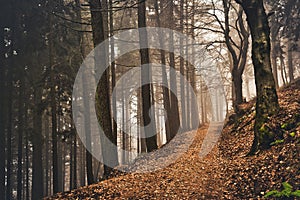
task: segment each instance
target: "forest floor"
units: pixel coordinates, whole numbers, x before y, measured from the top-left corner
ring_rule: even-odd
[[[248,102],[241,106],[241,115],[234,120],[228,121],[223,130],[222,135],[214,149],[204,158],[199,158],[199,152],[208,127],[204,126],[197,131],[195,139],[187,152],[173,163],[166,167],[157,171],[148,173],[136,173],[122,174],[104,181],[68,192],[57,194],[47,199],[262,199],[266,192],[272,190],[282,190],[282,183],[286,181],[293,186],[294,189],[300,189],[300,80],[280,90],[278,94],[281,109],[276,116],[271,117],[268,126],[279,134],[282,133],[284,138],[279,138],[271,148],[249,157],[245,156],[249,150],[251,146],[253,138],[253,132],[255,101]]]

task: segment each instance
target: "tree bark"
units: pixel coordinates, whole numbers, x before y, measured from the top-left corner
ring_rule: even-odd
[[[199,125],[200,121],[199,120],[199,115],[198,111],[199,109],[197,103],[197,97],[192,95],[191,96],[191,108],[193,111],[192,113],[191,111],[192,129],[192,130],[197,129]],[[197,90],[196,85],[196,81],[195,66],[192,66],[190,79],[191,81],[191,85],[193,89],[193,91],[196,95]],[[192,58],[191,58],[194,62],[195,58],[195,48],[193,44],[192,49]],[[192,13],[195,13],[195,0],[193,0],[192,7]],[[192,33],[192,38],[195,39],[195,31],[192,27],[191,31]],[[196,16],[192,15],[192,24],[195,24],[195,17]]]
[[[58,168],[58,163],[57,142],[57,118],[56,114],[57,112],[55,95],[56,95],[55,89],[54,68],[53,57],[54,59],[53,44],[53,34],[52,30],[50,30],[49,43],[49,53],[50,73],[50,88],[51,108],[52,136],[52,172],[53,178],[52,176],[53,182],[53,193],[58,193],[59,191]],[[52,29],[53,23],[52,25],[53,18],[52,20],[52,15],[50,15],[49,24],[50,29]]]
[[[73,152],[73,157],[74,155],[73,162],[73,178],[72,189],[78,188],[77,187],[77,136],[75,130],[76,129],[73,129],[74,133],[72,134],[74,134],[73,138],[74,136],[74,140],[73,143],[74,141]]]
[[[113,10],[113,4],[112,0],[109,0],[109,4],[110,10],[109,15],[110,23],[109,21],[110,41],[110,47],[111,59],[113,59],[115,55],[115,47],[113,35],[114,35],[114,22],[113,13],[114,15],[112,8]],[[117,105],[116,103],[117,101],[115,96],[113,96],[112,99],[112,111],[113,117],[112,122],[113,128],[112,126],[113,135],[116,135],[117,137]],[[115,87],[116,83],[116,62],[114,61],[112,62],[111,63],[111,81],[112,91]]]
[[[249,38],[249,34],[244,25],[243,15],[243,11],[241,6],[237,12],[238,17],[237,22],[236,28],[240,33],[240,44],[238,47],[238,54],[236,51],[233,46],[232,41],[232,39],[230,35],[230,23],[229,25],[230,2],[227,0],[223,0],[224,11],[225,19],[225,25],[224,29],[225,43],[228,49],[231,56],[232,66],[231,75],[232,73],[233,89],[234,94],[233,97],[233,105],[235,112],[238,112],[239,110],[238,106],[243,102],[242,77],[245,68],[249,43],[248,38]]]
[[[150,63],[149,53],[149,49],[145,48],[147,49],[140,49],[140,56],[142,68],[141,74],[142,86],[142,109],[143,123],[145,132],[147,151],[149,152],[153,151],[158,148],[157,147],[157,140],[155,123],[151,123],[151,116],[154,121],[154,119],[152,116],[155,114],[150,112],[151,104],[151,91],[150,84],[143,84],[145,83],[149,83],[151,78],[151,72],[149,67],[147,66],[142,66]],[[141,0],[138,0],[138,27],[141,28],[145,28],[146,26],[146,6],[145,1]],[[144,29],[140,29],[139,33],[139,37],[140,45],[143,46],[147,46],[148,42],[147,37],[147,31]],[[147,125],[151,124],[151,126]]]
[[[184,83],[184,78],[185,74],[184,63],[183,55],[184,53],[183,42],[184,42],[182,37],[181,36],[179,40],[180,50],[180,75],[181,73],[180,80],[180,87],[181,111],[181,127],[183,132],[187,130],[187,123],[186,118],[187,120],[186,113],[186,102],[185,104],[186,99],[185,92],[186,94]],[[183,35],[183,17],[184,19],[183,8],[184,0],[180,0],[180,30]]]
[[[277,88],[279,88],[278,77],[278,73],[277,60],[276,62],[277,58],[276,45],[276,38],[272,38],[272,43],[271,41],[272,47],[272,52],[271,50],[272,58],[273,74],[276,87]]]
[[[293,56],[292,41],[291,43],[290,38],[287,43],[288,44],[287,47],[287,52],[288,62],[287,60],[288,68],[288,73],[290,81],[291,84],[294,80],[294,73],[293,60]]]
[[[242,6],[245,12],[247,17],[247,21],[250,28],[252,39],[252,59],[254,67],[256,88],[257,97],[256,104],[256,112],[254,129],[255,135],[253,143],[249,155],[253,154],[259,150],[265,149],[270,147],[270,143],[274,141],[275,137],[275,133],[268,127],[268,118],[279,110],[278,100],[274,78],[272,72],[270,56],[270,29],[268,23],[268,19],[263,4],[263,0],[247,0],[242,1],[238,1]]]
[[[103,176],[106,178],[110,173],[113,167],[118,165],[117,140],[117,135],[114,135],[112,131],[111,113],[110,109],[109,92],[108,77],[108,73],[109,72],[105,71],[99,81],[97,89],[96,98],[96,107],[98,120],[104,132],[107,137],[114,145],[105,144],[103,139],[101,139],[101,145],[104,164],[104,172]],[[99,44],[105,40],[105,33],[103,21],[103,17],[102,12],[98,11],[103,9],[100,1],[95,0],[91,0],[90,3],[92,22],[93,41],[95,48]],[[100,59],[105,60],[107,59],[107,52],[101,52],[100,58],[96,58],[96,60]]]
[[[24,123],[24,88],[25,90],[24,83],[24,76],[22,66],[19,73],[20,86],[19,87],[19,102],[18,107],[19,111],[18,118],[18,160],[17,179],[17,199],[20,200],[22,199],[22,175],[23,177],[22,169],[23,163],[22,165],[23,155],[23,143]]]
[[[172,118],[171,114],[170,101],[169,91],[170,92],[168,87],[164,87],[162,88],[163,92],[163,105],[167,115],[165,121],[165,126],[167,142],[171,140],[170,125],[171,127],[170,120]],[[160,32],[159,41],[161,49],[160,50],[160,58],[162,66],[162,77],[163,85],[168,86],[168,82],[166,68],[166,52],[162,49],[164,49],[164,40],[162,32]],[[161,24],[160,15],[159,11],[158,0],[155,0],[154,5],[155,10],[156,14],[156,22],[158,27],[162,27]],[[160,2],[160,6],[163,7],[162,2]]]
[[[280,27],[278,24],[279,24],[278,20],[277,22],[275,16],[272,16],[271,19],[270,35],[271,37],[271,58],[273,70],[273,74],[276,87],[277,88],[279,88],[278,75],[277,57],[278,53],[278,42],[279,44],[278,38],[278,34]]]
[[[42,148],[43,144],[42,139],[42,110],[39,105],[40,105],[42,98],[42,88],[40,88],[36,87],[34,91],[34,101],[36,106],[35,107],[34,112],[33,123],[34,131],[32,137],[33,150],[32,167],[32,196],[31,194],[32,199],[41,199],[43,196],[43,175]]]
[[[178,105],[177,92],[177,82],[176,77],[175,66],[174,47],[174,42],[173,44],[174,37],[172,29],[173,29],[174,21],[174,15],[173,11],[174,9],[173,0],[171,0],[169,4],[168,12],[170,20],[169,27],[167,27],[171,29],[169,39],[169,46],[170,52],[169,51],[170,68],[174,69],[170,71],[170,86],[171,90],[170,95],[170,108],[172,115],[171,113],[172,118],[169,120],[172,121],[172,126],[170,126],[170,133],[171,137],[166,141],[168,142],[173,138],[174,138],[177,132],[180,127],[180,121]],[[172,93],[175,92],[176,94]]]
[[[0,116],[1,114],[0,123],[0,155],[2,162],[0,162],[0,195],[1,197],[5,197],[5,159],[6,161],[5,154],[5,140],[6,136],[5,131],[5,120],[7,113],[5,112],[6,108],[6,101],[3,97],[1,98],[0,99]],[[0,17],[1,22],[0,25],[0,90],[2,94],[5,94],[5,85],[6,75],[5,70],[6,72],[5,65],[5,42],[4,38],[5,18],[6,14],[5,11],[9,10],[8,7],[9,2],[4,1],[1,6]]]
[[[51,166],[51,163],[49,157],[49,141],[50,131],[47,129],[50,127],[49,122],[49,118],[47,114],[44,118],[44,122],[45,136],[45,152],[44,150],[45,157],[45,171],[45,188],[44,192],[45,196],[48,196],[49,194],[49,171],[52,169],[49,169],[49,163]]]

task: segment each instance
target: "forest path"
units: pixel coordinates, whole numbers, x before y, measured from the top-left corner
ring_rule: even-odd
[[[197,131],[193,142],[188,151],[184,153],[181,157],[168,166],[155,172],[143,173],[134,173],[128,174],[107,180],[69,192],[54,195],[54,199],[219,199],[222,185],[223,185],[222,180],[222,163],[216,147],[206,156],[204,158],[200,158],[199,153],[205,136],[208,130],[208,126],[204,126]],[[217,131],[218,127],[210,126],[211,130]]]
[[[170,143],[157,151],[158,153],[148,153],[138,158],[132,167],[143,167],[145,163],[153,165],[169,161],[175,161],[168,166],[154,172],[146,173],[137,173],[119,174],[115,177],[98,183],[93,185],[82,187],[72,191],[63,193],[56,194],[52,197],[47,199],[219,199],[264,199],[263,197],[266,192],[272,190],[282,190],[282,182],[285,181],[291,184],[295,190],[300,188],[300,79],[294,83],[280,90],[278,94],[281,109],[276,115],[271,117],[269,125],[284,133],[284,141],[279,144],[273,146],[269,149],[251,157],[245,157],[251,146],[254,134],[253,129],[255,110],[255,102],[253,101],[243,104],[241,108],[244,114],[237,120],[232,123],[228,122],[222,131],[221,137],[212,133],[218,133],[220,126],[204,126],[196,131],[187,132],[182,134],[178,139],[174,138]],[[171,152],[185,152],[177,159],[169,156]],[[210,152],[209,145],[215,143],[215,139],[220,137],[220,139]],[[202,158],[198,155],[201,153],[207,155]],[[201,151],[204,146],[207,151]],[[208,129],[213,131],[207,134]],[[190,146],[185,144],[192,142]],[[186,152],[185,146],[189,147]],[[206,134],[209,136],[204,140]]]

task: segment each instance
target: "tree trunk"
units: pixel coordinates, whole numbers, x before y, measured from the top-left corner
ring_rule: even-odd
[[[180,75],[181,73],[180,80],[180,90],[181,108],[181,127],[183,132],[186,131],[187,127],[186,114],[185,93],[184,78],[185,74],[184,63],[183,55],[184,53],[183,42],[184,42],[182,37],[181,36],[179,40],[180,50]],[[180,0],[180,30],[182,34],[183,32],[183,8],[184,0]]]
[[[45,168],[45,188],[44,193],[46,197],[47,195],[48,197],[49,193],[49,162],[51,166],[51,162],[49,160],[49,139],[50,134],[48,128],[50,127],[49,122],[49,118],[47,114],[44,118],[44,122],[45,136]]]
[[[92,160],[92,156],[88,149],[90,149],[92,148],[91,139],[91,128],[90,111],[90,105],[88,101],[84,101],[84,107],[86,110],[87,115],[83,116],[84,118],[84,125],[86,140],[86,149],[84,149],[85,153],[85,163],[86,167],[87,181],[88,185],[93,184],[94,182],[93,169]],[[86,96],[91,94],[87,94],[85,83],[87,82],[86,78],[87,79],[85,74],[83,74],[83,95]]]
[[[73,153],[74,158],[73,159],[73,178],[72,189],[78,188],[77,187],[77,136],[75,130],[76,129],[73,129],[74,133],[73,132],[74,136],[74,140]]]
[[[283,82],[283,86],[285,86],[287,82],[286,77],[287,77],[285,69],[284,57],[281,53],[279,57],[280,57],[280,63],[281,73],[281,77]]]
[[[24,199],[29,200],[30,193],[29,190],[30,192],[29,177],[29,165],[30,167],[29,162],[30,164],[29,155],[29,136],[28,131],[25,131],[25,144],[26,148],[25,153],[25,174],[26,178],[25,176],[26,188],[26,195]],[[26,105],[24,120],[25,118],[25,124],[27,124],[27,107]],[[25,184],[24,182],[23,184]]]
[[[167,142],[171,140],[170,127],[171,112],[170,107],[170,99],[169,92],[170,92],[168,87],[164,87],[162,88],[163,92],[163,105],[167,115],[165,119],[165,126]],[[161,49],[160,50],[160,58],[162,66],[162,77],[163,85],[168,86],[168,82],[166,68],[166,52],[162,49],[164,49],[164,40],[162,32],[160,34],[159,41]],[[158,27],[161,27],[160,12],[159,14],[158,0],[155,0],[154,5],[155,10],[156,14],[156,22]],[[160,6],[163,7],[162,1],[161,3],[160,1]]]
[[[142,101],[141,92],[137,92],[137,96],[138,106],[137,104],[138,108],[137,113],[139,120],[138,129],[139,137],[139,141],[138,141],[140,144],[139,148],[140,148],[139,154],[140,153],[145,153],[147,149],[146,145],[146,141],[144,135],[144,133],[143,135],[141,131],[142,119]]]
[[[53,182],[53,193],[58,193],[59,191],[58,169],[58,163],[57,142],[57,118],[56,114],[57,112],[55,95],[56,95],[55,89],[56,83],[55,85],[55,80],[53,57],[54,59],[53,50],[53,33],[51,29],[50,33],[49,40],[49,53],[50,73],[50,79],[51,89],[50,93],[51,103],[51,110],[52,130],[52,166],[53,174],[52,172],[53,178],[52,176]],[[50,28],[52,28],[53,24],[51,23],[53,23],[52,14],[50,17]]]
[[[110,174],[112,168],[118,165],[117,139],[117,135],[114,135],[112,131],[111,113],[110,108],[109,91],[108,78],[107,71],[105,71],[99,81],[96,94],[96,108],[98,120],[104,132],[107,137],[114,145],[105,144],[103,139],[101,139],[101,145],[104,164],[104,172],[103,176],[106,177]],[[103,8],[100,2],[96,0],[91,0],[90,3],[92,22],[93,40],[95,48],[99,44],[105,40],[105,36],[102,12],[98,12]],[[107,59],[107,52],[100,52],[100,58],[96,58],[96,60],[100,59],[104,60]]]
[[[23,143],[24,123],[24,78],[23,70],[21,67],[19,74],[20,85],[19,88],[19,102],[18,107],[19,111],[18,120],[18,160],[17,179],[17,199],[20,200],[22,199],[22,172],[23,148]]]
[[[169,28],[171,29],[169,39],[169,45],[170,53],[169,51],[170,67],[174,70],[170,70],[170,85],[171,91],[173,91],[177,94],[172,93],[174,92],[170,92],[170,108],[172,115],[171,113],[172,118],[169,120],[172,121],[172,125],[170,125],[170,136],[171,134],[170,140],[166,141],[168,142],[175,136],[177,132],[180,127],[180,120],[178,107],[177,90],[177,82],[176,78],[175,65],[174,48],[173,40],[174,40],[173,30],[174,22],[174,16],[173,11],[174,9],[173,0],[170,0],[169,7],[169,12],[170,24]]]
[[[293,54],[292,41],[291,43],[290,38],[287,43],[287,56],[288,58],[287,63],[288,67],[288,71],[290,82],[291,84],[294,80],[294,74],[293,59]]]
[[[111,59],[113,59],[115,55],[115,50],[113,34],[114,36],[114,27],[113,8],[113,4],[112,0],[109,0],[109,4],[110,10],[109,15],[110,23],[109,21],[110,29],[110,45]],[[117,136],[117,105],[116,103],[117,101],[115,96],[113,96],[112,99],[112,106],[113,120],[112,119],[113,128],[112,126],[113,135]],[[111,79],[112,91],[115,87],[116,83],[116,64],[114,60],[112,63],[111,61]]]
[[[41,199],[43,196],[43,175],[42,148],[43,144],[42,139],[42,111],[40,107],[41,106],[35,106],[33,121],[34,132],[32,134],[33,151],[32,172],[32,191],[31,189],[32,195],[32,199]],[[35,105],[40,105],[42,97],[42,89],[40,88],[35,88],[34,95],[34,99]]]
[[[275,49],[276,43],[274,40],[276,39],[274,37],[272,40],[272,47],[273,45],[272,54],[272,58],[273,74],[276,88],[279,88],[278,77],[278,73],[277,60],[276,62],[277,57],[277,53]]]
[[[243,17],[243,11],[241,7],[239,8],[238,13],[237,12],[238,18],[236,28],[240,33],[241,41],[240,40],[241,45],[239,46],[238,47],[238,54],[236,51],[234,47],[233,46],[230,35],[230,26],[229,22],[230,6],[229,7],[230,2],[227,0],[223,0],[224,11],[225,19],[225,28],[224,32],[225,38],[225,42],[230,54],[232,63],[232,67],[231,71],[233,84],[233,106],[236,113],[240,111],[238,107],[243,101],[242,79],[242,75],[244,71],[246,63],[247,57],[247,53],[249,44],[248,40],[249,34],[247,30],[245,29]]]
[[[186,116],[186,127],[187,131],[191,130],[191,108],[190,104],[191,100],[190,96],[191,92],[188,83],[185,87],[186,95]],[[185,63],[186,69],[186,79],[191,85],[191,81],[190,79],[191,73],[190,69],[189,62],[188,60],[190,59],[189,56],[189,41],[186,37],[185,42],[185,46],[186,46],[185,50],[185,54],[187,57]],[[185,18],[186,22],[190,21],[189,20],[188,0],[186,0],[185,3],[186,3],[185,12]],[[187,23],[186,27],[186,33],[188,36],[189,30],[190,32],[189,27]]]
[[[122,164],[125,164],[126,162],[126,157],[125,153],[126,155],[125,149],[126,151],[126,139],[127,135],[125,130],[126,125],[125,110],[126,99],[124,97],[124,79],[122,79],[122,127],[121,131],[122,143],[122,149],[125,151],[122,151],[122,155],[120,156],[122,156],[121,160]]]
[[[11,182],[12,154],[12,100],[13,102],[12,95],[13,86],[12,79],[12,69],[8,69],[7,72],[8,75],[6,76],[8,77],[7,82],[7,89],[6,91],[8,96],[7,97],[6,104],[5,104],[7,107],[7,116],[6,127],[7,131],[6,144],[6,190],[6,199],[9,200],[10,200],[12,195]]]
[[[270,147],[270,143],[274,141],[275,137],[275,133],[268,127],[268,117],[276,113],[279,109],[278,99],[276,89],[274,78],[272,72],[270,56],[270,31],[268,23],[268,19],[263,5],[263,0],[246,0],[240,2],[245,12],[247,17],[247,21],[250,28],[252,39],[252,59],[254,67],[256,88],[257,97],[256,104],[256,110],[255,123],[254,128],[255,136],[252,147],[249,153],[249,155],[253,154],[259,150],[268,148]]]
[[[155,119],[151,116],[155,113],[151,113],[151,91],[150,84],[143,84],[145,83],[149,83],[151,78],[151,72],[149,67],[147,66],[142,66],[150,63],[149,53],[149,49],[140,49],[140,56],[142,68],[141,72],[142,86],[142,110],[143,122],[145,133],[147,149],[148,152],[150,152],[156,149],[157,149],[157,144],[156,131],[155,122],[151,122],[151,117],[153,121]],[[138,0],[138,27],[140,28],[145,28],[146,26],[146,8],[145,1]],[[143,29],[139,30],[139,37],[140,45],[143,46],[147,46],[148,44],[147,35],[147,31]]]
[[[199,115],[198,111],[199,109],[197,103],[197,97],[193,95],[191,95],[191,108],[193,111],[192,113],[191,111],[192,129],[192,130],[197,129],[199,125]],[[192,89],[193,87],[193,92],[196,93],[197,91],[196,85],[196,81],[195,66],[192,66],[191,73],[191,78],[190,76],[191,83]],[[195,48],[193,44],[192,49],[192,54],[191,54],[193,62],[195,59]],[[191,13],[195,13],[195,0],[193,0],[192,9]],[[192,27],[191,31],[192,33],[192,38],[195,39],[195,31]],[[195,24],[195,17],[196,16],[192,15],[192,24]]]
[[[0,99],[0,116],[1,114],[0,121],[0,138],[2,138],[0,141],[0,155],[2,162],[0,162],[0,195],[1,197],[5,197],[5,147],[5,140],[6,136],[5,131],[5,119],[7,115],[6,109],[6,105],[7,99],[6,101],[3,97],[1,98]],[[2,94],[5,94],[5,82],[6,78],[5,59],[5,45],[4,38],[5,16],[5,12],[3,11],[7,10],[8,4],[8,2],[2,2],[5,3],[1,5],[0,20],[1,20],[0,27],[0,90]]]
[[[80,186],[82,186],[86,185],[86,175],[85,171],[87,170],[85,170],[86,166],[86,150],[83,144],[81,142],[80,145],[80,155],[81,153],[80,166],[79,164],[80,168]]]

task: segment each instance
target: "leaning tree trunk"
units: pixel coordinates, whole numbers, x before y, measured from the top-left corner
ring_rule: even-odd
[[[270,143],[274,141],[275,137],[275,133],[269,128],[268,123],[268,118],[279,110],[278,100],[274,78],[272,72],[270,56],[270,29],[268,23],[268,19],[263,4],[263,0],[245,0],[243,1],[238,1],[242,6],[245,12],[247,17],[247,21],[250,28],[252,39],[252,59],[254,67],[256,88],[257,97],[256,106],[256,112],[254,129],[255,135],[253,143],[249,155],[253,154],[259,150],[268,148],[270,147]]]

